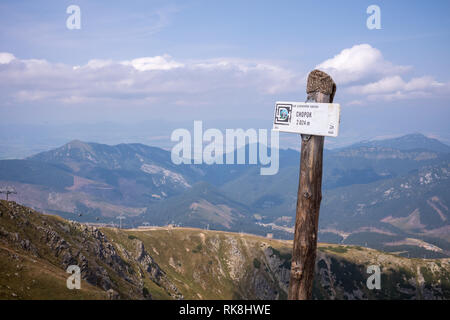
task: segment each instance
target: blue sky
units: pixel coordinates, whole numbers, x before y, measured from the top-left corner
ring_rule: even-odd
[[[115,123],[119,124],[150,123],[163,119],[185,126],[192,125],[193,120],[205,120],[207,126],[236,127],[240,126],[271,127],[274,101],[279,100],[305,100],[305,79],[309,71],[318,67],[330,73],[337,83],[338,89],[335,101],[342,104],[341,141],[354,141],[364,138],[395,135],[418,131],[450,141],[448,125],[450,93],[449,56],[450,36],[449,1],[260,1],[40,1],[1,1],[0,6],[0,89],[0,125],[29,124],[38,125]],[[66,29],[66,8],[73,3],[81,8],[81,30]],[[374,3],[381,8],[381,30],[368,30],[366,8]]]

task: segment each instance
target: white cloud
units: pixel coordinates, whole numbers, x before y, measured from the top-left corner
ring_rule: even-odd
[[[409,82],[405,83],[405,90],[408,91],[437,88],[443,87],[446,85],[443,83],[437,82],[433,77],[429,76],[423,76],[425,77],[415,78],[411,79]]]
[[[404,87],[405,83],[400,76],[390,76],[392,77],[387,77],[375,82],[363,85],[352,86],[347,89],[349,93],[358,94],[366,94],[383,93],[395,91],[400,89]]]
[[[0,64],[7,64],[11,62],[11,61],[15,59],[15,56],[9,53],[5,52],[0,52]]]
[[[444,84],[436,81],[430,76],[426,76],[418,78],[413,78],[409,81],[405,82],[400,76],[392,76],[390,77],[385,77],[378,81],[371,83],[363,85],[357,86],[353,86],[348,88],[348,92],[352,93],[367,94],[376,94],[389,93],[401,91],[408,92],[414,91],[427,90],[444,86]]]
[[[56,103],[79,105],[90,102],[122,105],[125,100],[128,106],[134,104],[144,105],[166,103],[175,106],[202,106],[213,105],[219,102],[224,105],[238,101],[262,101],[268,95],[282,96],[288,93],[299,92],[305,85],[305,74],[285,67],[271,61],[230,58],[223,58],[180,61],[168,55],[162,55],[119,61],[99,59],[93,59],[82,65],[71,65],[59,63],[52,63],[45,60],[16,58],[12,53],[2,52],[0,56],[0,93],[4,105],[12,105],[18,102]],[[430,76],[407,78],[404,74],[409,67],[395,65],[385,59],[379,50],[367,44],[361,44],[343,50],[334,57],[321,63],[316,67],[331,74],[338,86],[337,99],[344,105],[364,106],[368,101],[386,101],[427,97],[431,94],[442,96],[448,96],[450,92],[450,83],[439,82]]]
[[[412,68],[408,66],[396,65],[384,58],[380,50],[374,48],[368,44],[360,44],[343,50],[338,54],[332,58],[320,63],[316,68],[320,69],[330,74],[338,85],[338,93],[350,94],[347,105],[363,105],[368,101],[390,101],[408,99],[413,99],[427,98],[433,95],[448,95],[450,92],[450,83],[439,82],[430,76],[414,77],[408,80],[405,79],[405,73]]]
[[[114,101],[126,100],[144,103],[151,101],[168,101],[176,105],[194,103],[228,99],[236,99],[236,95],[257,96],[298,90],[304,77],[270,62],[227,58],[187,61],[181,62],[167,55],[144,57],[122,61],[94,59],[83,65],[70,65],[32,59],[15,59],[11,53],[0,53],[0,59],[4,67],[0,69],[0,92],[7,102],[52,100],[63,103],[78,103],[101,100]]]
[[[125,65],[129,65],[133,66],[137,70],[141,71],[156,70],[170,70],[176,68],[184,67],[184,64],[176,62],[168,55],[163,56],[147,57],[134,59],[130,61],[123,61],[122,64]]]
[[[89,61],[88,62],[84,67],[94,69],[98,69],[103,68],[109,66],[113,64],[113,61],[111,60],[93,59]],[[80,68],[80,66],[74,66],[74,69],[76,69]]]
[[[328,73],[340,84],[346,84],[368,78],[372,78],[381,75],[389,75],[403,73],[411,68],[407,66],[397,66],[384,59],[382,54],[378,49],[374,48],[368,44],[360,44],[343,50],[338,54],[332,58],[320,63],[317,67],[315,67]]]
[[[369,100],[379,100],[377,99],[392,101],[390,100],[395,100],[413,98],[418,98],[430,96],[436,93],[436,89],[445,88],[448,84],[437,82],[433,77],[429,76],[414,78],[408,81],[404,81],[401,76],[392,76],[390,77],[386,77],[374,82],[363,85],[352,86],[346,89],[349,93],[357,95],[366,95]]]

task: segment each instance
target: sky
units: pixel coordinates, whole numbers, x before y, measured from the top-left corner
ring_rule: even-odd
[[[205,127],[230,128],[271,128],[274,103],[281,100],[304,101],[307,74],[316,67],[329,73],[337,83],[336,102],[341,104],[341,125],[339,138],[327,138],[328,145],[333,146],[371,138],[387,137],[416,132],[421,132],[449,143],[450,62],[449,57],[450,36],[449,1],[350,1],[126,1],[2,1],[0,7],[0,145],[17,144],[16,132],[22,132],[20,142],[27,145],[61,143],[63,139],[76,138],[100,142],[141,142],[166,146],[171,129],[179,127],[192,128],[194,120],[203,120]],[[371,4],[380,7],[381,29],[368,29],[366,22],[370,15],[366,11]],[[80,29],[68,29],[66,23],[71,14],[65,11],[72,4],[80,7]],[[298,136],[283,133],[284,146],[298,148]],[[64,127],[71,128],[63,135]]]

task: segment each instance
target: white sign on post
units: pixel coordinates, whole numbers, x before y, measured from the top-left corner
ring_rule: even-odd
[[[273,129],[277,131],[303,134],[334,137],[338,136],[340,117],[340,105],[335,103],[298,102],[276,102]]]

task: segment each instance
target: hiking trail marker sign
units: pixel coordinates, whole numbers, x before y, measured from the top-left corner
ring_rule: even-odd
[[[339,133],[340,111],[340,105],[336,103],[297,102],[290,102],[281,101],[276,102],[273,129],[277,131],[304,134],[311,135],[336,137]]]

